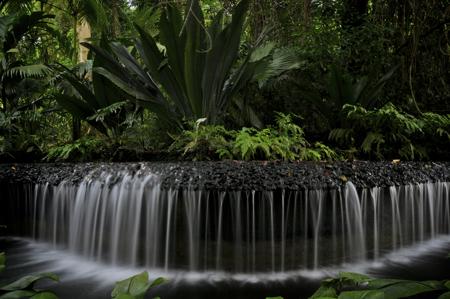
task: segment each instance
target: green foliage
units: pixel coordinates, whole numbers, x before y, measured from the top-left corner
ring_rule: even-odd
[[[16,299],[20,298],[41,299],[59,299],[53,292],[45,290],[40,290],[35,287],[35,283],[48,279],[58,282],[59,280],[58,276],[51,273],[40,273],[42,274],[28,275],[23,277],[13,282],[3,286],[0,286],[0,299]],[[156,278],[153,282],[149,281],[148,274],[146,271],[133,276],[121,281],[116,282],[115,288],[114,288],[110,296],[114,299],[143,299],[149,289],[163,284],[166,280],[162,278]],[[4,253],[0,253],[0,272],[4,271],[6,259]],[[153,299],[158,299],[158,297]]]
[[[224,12],[220,12],[212,19],[211,24],[207,26],[198,0],[187,1],[184,20],[181,13],[175,6],[169,5],[162,13],[159,24],[160,40],[163,47],[163,51],[156,39],[136,24],[140,38],[135,45],[145,66],[141,66],[138,60],[133,57],[124,46],[116,43],[111,46],[114,53],[122,64],[113,63],[94,69],[97,73],[106,77],[131,96],[134,101],[156,113],[162,121],[178,123],[181,127],[181,119],[192,120],[206,117],[210,124],[218,123],[235,95],[251,81],[257,81],[261,85],[269,78],[290,69],[297,67],[296,57],[289,51],[275,50],[272,43],[261,46],[261,41],[247,52],[243,57],[239,57],[239,48],[249,1],[243,0],[234,8],[231,21],[224,23]],[[111,55],[107,55],[101,48],[86,44],[93,51],[111,62]]]
[[[59,279],[56,275],[49,273],[40,273],[42,274],[28,275],[23,277],[13,282],[3,286],[0,286],[0,298],[3,299],[29,298],[34,299],[57,299],[57,296],[53,292],[44,290],[40,290],[35,287],[35,284],[40,281],[48,279],[55,281],[59,281]],[[4,253],[0,253],[0,272],[4,271],[6,259]]]
[[[43,158],[47,161],[87,161],[91,160],[95,157],[101,155],[102,148],[104,147],[104,143],[101,139],[95,138],[89,136],[85,136],[75,141],[75,142],[53,147],[49,150],[45,158]]]
[[[200,119],[194,124],[192,124],[193,129],[184,131],[181,135],[177,136],[174,141],[169,150],[174,151],[183,151],[183,155],[189,154],[188,157],[197,160],[208,159],[212,158],[250,160],[256,159],[265,160],[312,160],[317,161],[325,159],[333,160],[340,158],[332,149],[319,142],[315,143],[312,148],[306,140],[302,128],[294,123],[291,115],[277,113],[277,126],[262,129],[248,128],[245,127],[238,131],[232,131],[226,130],[223,126],[203,125],[206,119]]]
[[[258,159],[275,160],[279,159],[284,160],[310,160],[317,161],[325,159],[335,159],[339,157],[334,151],[320,142],[316,143],[314,147],[310,147],[309,143],[305,140],[303,129],[294,123],[293,124],[292,116],[278,113],[275,127],[269,127],[261,130],[257,130],[252,128],[244,128],[237,133],[233,149],[234,154],[239,156],[239,158],[243,160]]]
[[[21,111],[23,110],[8,112],[10,111],[0,112],[0,155],[6,155],[12,158],[18,153],[36,154],[38,156],[42,153],[44,145],[42,136],[39,136],[37,131],[44,125],[45,116],[43,113],[42,109],[30,109]]]
[[[422,294],[426,294],[430,292],[442,292],[440,297],[444,298],[449,295],[448,281],[427,281],[421,282],[404,280],[386,279],[376,279],[363,275],[354,273],[342,272],[337,277],[324,280],[319,289],[309,298],[312,299],[337,298],[342,299],[358,299],[362,298],[385,299],[393,299],[404,298]]]
[[[327,76],[326,84],[326,88],[333,103],[336,107],[342,107],[347,104],[358,105],[367,108],[371,108],[375,107],[382,91],[387,82],[392,76],[397,68],[398,67],[393,68],[376,81],[365,76],[355,80],[347,73],[337,67],[334,64]]]
[[[450,120],[448,116],[431,113],[426,113],[416,117],[410,114],[403,112],[390,102],[379,109],[368,110],[360,106],[345,104],[341,112],[343,113],[346,127],[334,129],[330,133],[329,138],[341,144],[354,145],[358,147],[363,154],[372,155],[379,159],[388,158],[392,158],[393,153],[403,158],[412,160],[426,158],[428,153],[423,143],[419,143],[421,139],[426,134],[427,138],[431,137],[449,139]]]
[[[130,103],[125,101],[126,95],[112,83],[108,80],[96,74],[92,74],[91,70],[92,66],[97,67],[101,67],[106,63],[101,56],[96,56],[93,62],[89,62],[78,65],[72,70],[63,67],[60,75],[66,84],[60,84],[60,92],[55,95],[58,104],[67,111],[75,118],[86,121],[104,135],[112,137],[117,137],[127,126],[126,119],[128,114],[133,114],[136,110],[136,106]]]
[[[0,255],[0,273],[4,271],[5,267],[6,260],[6,256],[4,252],[1,252]]]
[[[234,139],[235,132],[226,130],[223,126],[217,125],[204,125],[205,119],[198,119],[195,123],[190,123],[191,130],[185,130],[178,136],[174,137],[174,141],[169,148],[169,151],[180,151],[186,157],[193,160],[216,159],[216,158],[225,159],[232,159],[232,145],[231,140]]]
[[[114,299],[143,299],[150,288],[155,287],[165,282],[164,278],[159,278],[150,283],[147,272],[143,272],[133,276],[121,281],[117,282],[115,287],[110,296]]]

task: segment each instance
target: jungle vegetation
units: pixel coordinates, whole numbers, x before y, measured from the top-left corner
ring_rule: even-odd
[[[449,160],[450,142],[450,0],[378,0],[240,0],[151,0],[0,0],[0,161],[179,160],[253,159],[268,160],[325,160],[356,159]]]

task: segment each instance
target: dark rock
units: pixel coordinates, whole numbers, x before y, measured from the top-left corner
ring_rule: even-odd
[[[350,181],[358,188],[367,188],[377,186],[396,186],[410,184],[425,183],[431,181],[450,181],[449,162],[403,162],[395,164],[388,162],[369,162],[365,161],[326,163],[298,162],[263,162],[223,161],[219,162],[182,162],[178,163],[166,162],[120,163],[82,163],[78,164],[68,163],[38,164],[0,164],[0,181],[6,182],[37,183],[49,183],[57,186],[63,180],[77,185],[86,177],[99,178],[103,172],[114,174],[114,178],[111,183],[120,179],[125,173],[137,176],[141,176],[152,173],[161,175],[162,189],[181,189],[236,190],[269,190],[284,189],[297,190],[327,188],[336,189]]]

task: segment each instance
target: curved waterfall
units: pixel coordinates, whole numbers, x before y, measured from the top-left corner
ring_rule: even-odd
[[[39,184],[22,189],[20,198],[15,199],[26,212],[26,233],[37,240],[52,243],[55,247],[68,250],[91,260],[116,265],[127,265],[152,269],[202,271],[224,271],[236,273],[275,272],[303,269],[317,269],[321,267],[378,259],[390,252],[431,239],[443,234],[450,234],[450,183],[442,182],[358,190],[350,182],[340,189],[316,190],[230,191],[185,189],[163,189],[158,174],[136,175],[125,172],[118,176],[106,172],[95,178],[87,177],[77,186],[64,181],[57,186]]]

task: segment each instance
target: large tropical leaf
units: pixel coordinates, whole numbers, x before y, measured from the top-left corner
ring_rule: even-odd
[[[212,39],[211,49],[206,53],[205,68],[202,77],[203,109],[209,112],[209,121],[214,123],[220,112],[224,110],[230,98],[222,96],[223,89],[227,80],[230,75],[231,70],[238,57],[240,41],[246,14],[249,4],[249,0],[243,0],[237,5],[233,11],[232,21],[216,34]],[[221,21],[216,18],[216,22]]]
[[[249,6],[249,0],[242,0],[235,8],[230,22],[225,23],[223,12],[218,13],[213,19],[210,26],[206,26],[200,5],[198,0],[188,0],[184,16],[175,6],[168,5],[161,15],[159,25],[159,39],[165,50],[162,50],[155,38],[138,25],[135,26],[139,35],[136,45],[140,60],[131,54],[125,47],[115,42],[109,45],[113,53],[109,53],[103,49],[92,45],[85,45],[104,60],[101,67],[94,67],[94,72],[108,79],[128,95],[128,99],[154,111],[163,119],[180,124],[185,119],[207,118],[209,123],[217,123],[224,114],[235,95],[251,81],[257,81],[261,85],[271,77],[276,76],[287,70],[298,67],[296,59],[290,50],[275,50],[273,46],[260,48],[261,39],[244,57],[239,57],[239,49],[247,11]],[[242,105],[234,105],[240,109],[248,109]]]
[[[4,41],[2,47],[3,53],[11,49],[16,47],[18,43],[26,33],[27,33],[32,29],[39,27],[45,27],[47,24],[47,20],[54,17],[54,15],[47,14],[44,12],[37,11],[39,12],[33,12],[30,14],[26,14],[20,15],[14,18],[14,22],[5,35]]]

